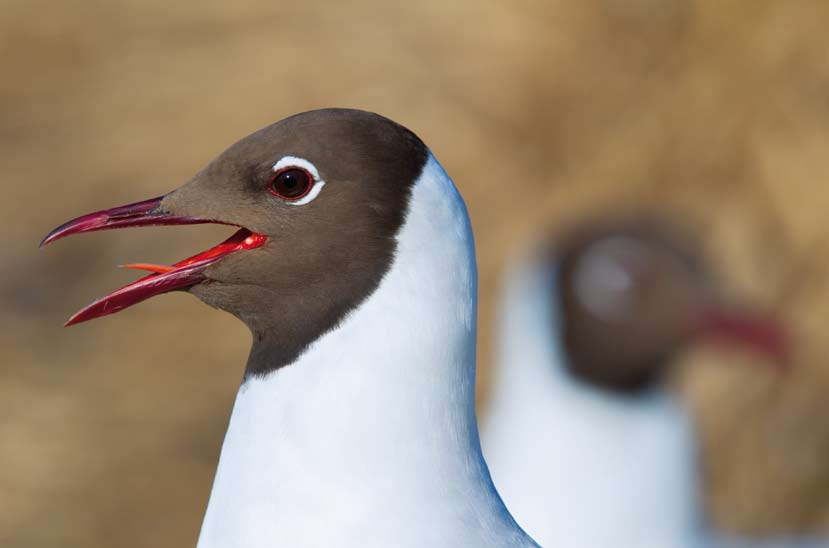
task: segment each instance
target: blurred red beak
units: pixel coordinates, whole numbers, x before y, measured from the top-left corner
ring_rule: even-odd
[[[71,325],[114,313],[154,296],[175,290],[187,289],[206,280],[205,269],[229,254],[259,247],[267,241],[267,237],[242,228],[227,240],[208,250],[170,266],[147,264],[134,264],[125,266],[154,272],[92,303],[72,316],[65,325]],[[209,223],[229,224],[215,220],[173,215],[162,210],[161,205],[164,196],[85,215],[67,222],[50,232],[41,243],[41,247],[72,234],[127,227],[162,225],[179,225]]]
[[[698,338],[713,342],[746,347],[769,357],[778,365],[786,368],[790,363],[790,346],[787,334],[782,325],[772,319],[759,317],[744,313],[731,311],[719,308],[705,309],[699,317],[696,332]]]

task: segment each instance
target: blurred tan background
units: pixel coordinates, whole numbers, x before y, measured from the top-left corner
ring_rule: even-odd
[[[42,251],[36,245],[48,230],[72,216],[165,193],[181,183],[237,138],[289,114],[322,106],[351,106],[380,112],[412,128],[431,146],[465,195],[475,228],[480,265],[480,404],[486,401],[494,296],[504,259],[542,226],[556,226],[610,206],[655,210],[682,219],[701,234],[730,293],[778,313],[797,335],[796,370],[783,378],[750,363],[751,357],[700,349],[686,355],[677,384],[700,418],[710,508],[718,525],[733,532],[829,531],[829,370],[825,326],[829,308],[826,245],[829,228],[829,3],[822,0],[644,0],[489,2],[164,2],[4,0],[0,14],[0,328],[0,544],[4,547],[175,547],[194,545],[224,431],[250,341],[243,325],[181,293],[157,298],[115,316],[64,330],[61,323],[79,307],[136,277],[113,266],[135,260],[170,262],[209,247],[230,232],[219,227],[154,228],[73,238]]]

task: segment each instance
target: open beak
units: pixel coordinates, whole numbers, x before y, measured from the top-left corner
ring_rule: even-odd
[[[746,347],[770,358],[773,363],[783,368],[787,368],[790,363],[791,351],[789,337],[782,325],[773,319],[727,309],[723,307],[714,306],[701,311],[697,318],[696,328],[695,332],[698,339],[711,342]]]
[[[205,269],[229,254],[262,246],[267,240],[266,236],[252,232],[245,228],[241,228],[235,234],[215,247],[170,266],[140,263],[123,266],[153,272],[147,276],[129,284],[114,292],[93,302],[75,314],[66,322],[66,326],[75,324],[117,312],[156,295],[176,290],[186,289],[206,280]],[[174,215],[164,211],[161,204],[164,196],[84,215],[64,223],[49,233],[41,243],[41,247],[72,234],[127,227],[162,225],[179,225],[208,223],[229,224],[216,220]]]

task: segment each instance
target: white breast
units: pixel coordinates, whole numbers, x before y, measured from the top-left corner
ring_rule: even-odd
[[[558,331],[557,310],[553,310],[555,273],[541,262],[531,261],[509,276],[501,316],[495,390],[483,432],[484,451],[496,486],[519,524],[542,545],[558,547],[623,548],[665,548],[691,546],[702,528],[695,482],[695,444],[688,416],[663,392],[635,400],[616,397],[586,386],[567,375],[559,340],[553,335]]]
[[[431,157],[414,188],[408,215],[399,237],[395,262],[375,292],[336,329],[320,338],[295,363],[265,377],[249,379],[240,390],[227,433],[199,544],[199,548],[321,547],[532,546],[512,520],[494,490],[480,451],[474,405],[474,383],[477,279],[471,230],[463,201],[437,161]]]

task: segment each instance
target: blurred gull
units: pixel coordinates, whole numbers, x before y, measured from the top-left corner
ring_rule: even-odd
[[[776,324],[727,304],[719,295],[694,245],[664,223],[651,219],[629,219],[583,225],[515,266],[508,272],[501,312],[493,393],[483,429],[483,448],[497,488],[520,525],[542,545],[555,547],[624,548],[671,548],[714,544],[707,531],[700,500],[696,439],[689,413],[665,388],[662,381],[672,358],[687,345],[704,339],[752,347],[775,362],[785,361],[785,340]]]

